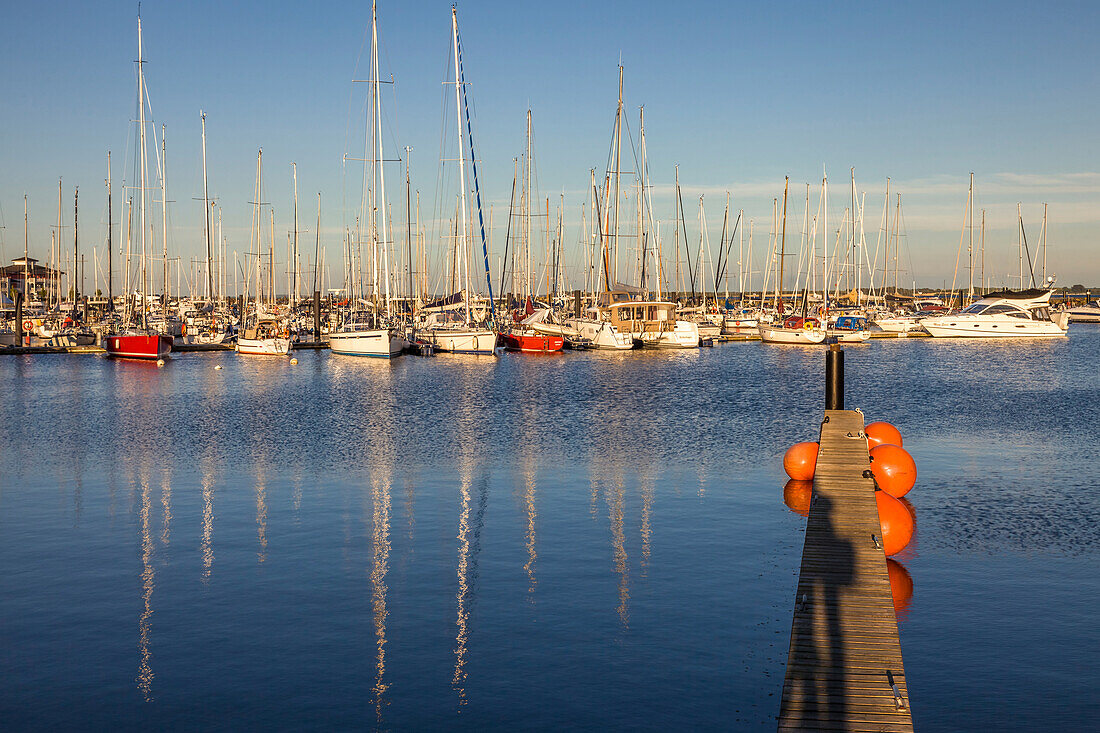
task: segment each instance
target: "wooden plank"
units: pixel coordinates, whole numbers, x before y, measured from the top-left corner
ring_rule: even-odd
[[[873,731],[909,731],[913,729],[900,643],[884,552],[873,541],[880,534],[873,482],[862,475],[869,466],[865,439],[859,437],[864,427],[862,414],[852,411],[826,411],[819,441],[820,448],[804,542],[778,726],[778,730]],[[898,710],[894,693],[895,686],[906,706]]]

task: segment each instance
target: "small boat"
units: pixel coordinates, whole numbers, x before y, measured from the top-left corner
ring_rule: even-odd
[[[478,328],[437,326],[418,331],[424,341],[430,344],[436,351],[455,353],[489,355],[495,355],[496,351],[497,335],[495,331]]]
[[[608,306],[610,324],[620,333],[628,334],[644,348],[697,348],[700,343],[700,333],[698,325],[694,322],[677,319],[677,304],[665,301],[626,301],[612,304]]]
[[[155,360],[164,359],[172,350],[172,337],[164,334],[135,331],[117,334],[110,334],[104,338],[103,345],[109,357],[118,358]]]
[[[773,323],[759,323],[758,330],[761,340],[768,343],[804,345],[814,345],[823,343],[827,336],[827,332],[816,318],[805,318],[797,316],[787,317],[779,326]]]
[[[335,354],[381,358],[390,358],[401,355],[409,345],[409,341],[395,328],[377,328],[366,322],[350,322],[338,331],[329,335],[330,350]]]
[[[271,355],[284,356],[290,353],[290,341],[287,333],[282,329],[274,318],[261,318],[253,328],[246,328],[238,338],[236,347],[237,353],[249,355]]]
[[[1069,317],[1069,322],[1092,323],[1100,323],[1100,303],[1095,301],[1091,301],[1083,305],[1065,309]]]
[[[1065,311],[1052,314],[1048,302],[1054,290],[1030,289],[1021,291],[1005,291],[988,294],[958,313],[924,318],[920,323],[933,337],[1001,338],[1053,337],[1066,336],[1070,315]]]
[[[835,324],[827,329],[827,336],[836,338],[838,342],[847,343],[861,343],[871,339],[867,319],[860,316],[842,315],[837,317]]]
[[[500,339],[506,351],[534,353],[548,353],[561,351],[564,344],[564,338],[559,335],[542,334],[534,331],[518,329],[500,334]]]

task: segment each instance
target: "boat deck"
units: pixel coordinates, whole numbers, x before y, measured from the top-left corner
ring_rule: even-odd
[[[862,476],[869,465],[861,412],[827,409],[821,429],[820,445],[795,604],[788,660],[782,693],[778,730],[877,731],[913,731],[907,686],[885,555],[882,549],[873,480]]]

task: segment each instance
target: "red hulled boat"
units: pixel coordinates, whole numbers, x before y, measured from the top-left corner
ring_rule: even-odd
[[[138,333],[136,334],[110,334],[104,338],[104,345],[108,356],[116,358],[124,358],[157,360],[166,357],[171,351],[173,339],[168,335],[149,333]]]
[[[555,335],[549,335],[527,331],[515,331],[507,333],[501,333],[500,338],[506,350],[512,351],[546,353],[561,351],[564,343],[563,337]]]

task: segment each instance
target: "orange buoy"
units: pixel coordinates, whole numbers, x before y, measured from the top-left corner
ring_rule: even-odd
[[[784,470],[790,478],[800,480],[812,480],[814,476],[819,446],[818,442],[800,442],[790,447],[786,452],[783,459]]]
[[[915,483],[917,475],[916,465],[911,455],[901,447],[891,444],[883,444],[870,449],[871,470],[880,488],[895,498],[903,496],[911,490]]]
[[[912,537],[914,529],[914,520],[912,515],[901,501],[882,491],[876,491],[875,495],[879,514],[883,548],[886,555],[891,556],[899,552],[908,545]]]
[[[893,602],[896,613],[907,610],[913,593],[913,580],[906,568],[900,563],[892,558],[887,558],[886,562],[891,588]]]
[[[790,510],[804,517],[808,517],[812,497],[813,481],[807,480],[789,479],[784,488],[783,493],[784,503]]]
[[[902,437],[900,432],[896,427],[889,423],[880,421],[867,424],[864,430],[870,449],[882,444],[892,444],[901,447],[903,443]]]

